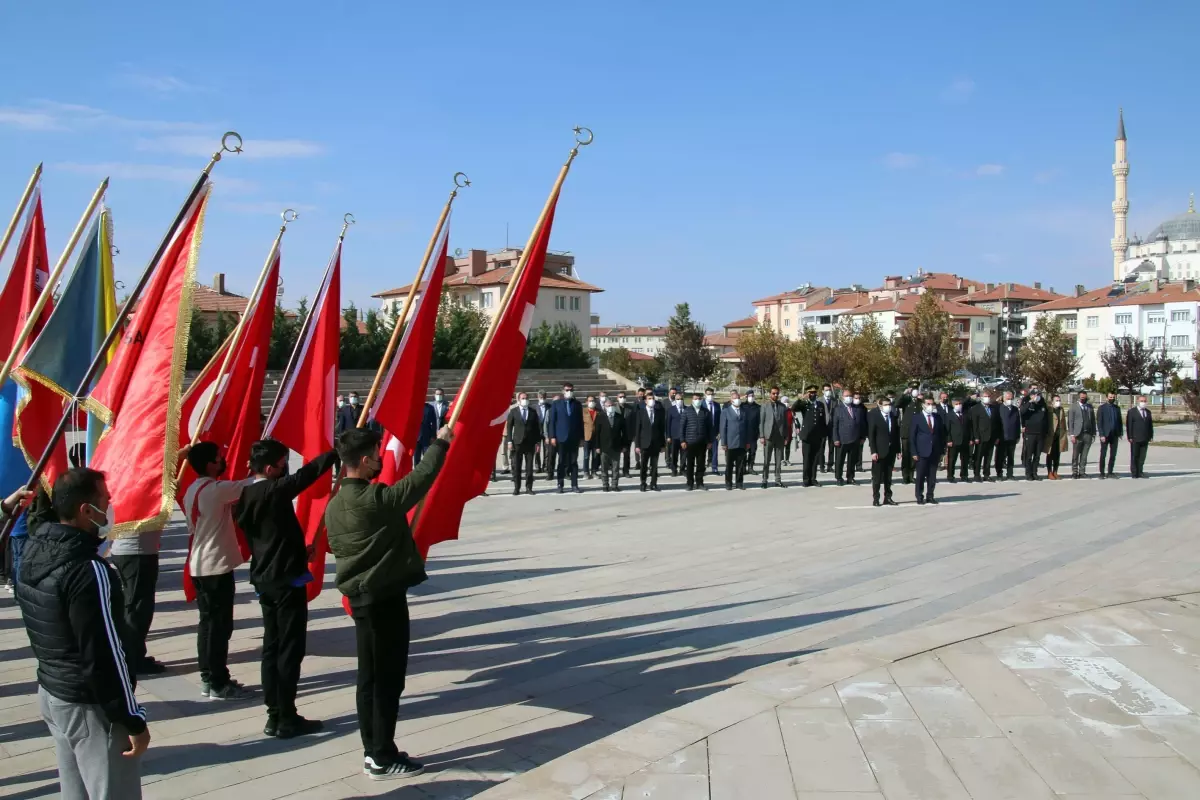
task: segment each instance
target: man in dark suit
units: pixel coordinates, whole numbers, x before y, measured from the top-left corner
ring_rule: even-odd
[[[704,406],[703,394],[696,392],[693,397],[690,407],[683,409],[681,424],[681,446],[684,458],[684,472],[688,491],[698,488],[704,489],[703,481],[708,449],[714,438],[715,431],[708,411]]]
[[[620,409],[611,397],[605,397],[602,411],[595,419],[597,441],[601,459],[601,474],[603,491],[619,491],[620,463],[621,454],[627,451],[627,438],[624,423],[624,417]]]
[[[1025,468],[1027,481],[1035,481],[1039,479],[1037,473],[1040,462],[1046,435],[1049,431],[1049,416],[1045,401],[1036,388],[1032,388],[1027,401],[1022,407],[1020,412],[1024,435]]]
[[[1127,415],[1125,427],[1127,438],[1130,444],[1130,464],[1131,478],[1148,478],[1143,469],[1149,443],[1153,440],[1153,421],[1152,412],[1148,409],[1147,397],[1143,395],[1137,398],[1137,407],[1130,409]]]
[[[652,392],[646,392],[644,399],[643,408],[639,410],[636,419],[633,440],[640,459],[640,491],[659,491],[657,484],[658,474],[658,456],[665,444],[666,414]],[[649,485],[646,484],[649,472]]]
[[[747,423],[751,438],[747,446],[747,455],[746,474],[756,474],[755,466],[758,447],[758,434],[761,418],[761,407],[756,401],[754,389],[749,389],[746,393],[741,408],[747,419]]]
[[[779,387],[771,387],[770,392],[770,402],[761,408],[757,432],[764,451],[763,467],[761,486],[767,489],[772,465],[775,470],[775,486],[783,488],[782,469],[784,447],[788,434],[788,408],[779,400],[780,394]]]
[[[631,451],[633,447],[633,434],[636,424],[636,419],[644,399],[644,390],[639,389],[636,396],[636,401],[622,393],[618,395],[618,412],[623,415],[626,434],[626,448],[622,457],[622,469],[623,477],[630,478]]]
[[[855,413],[852,393],[848,389],[843,391],[842,402],[834,412],[830,436],[834,441],[836,456],[836,478],[838,487],[848,483],[855,486],[856,454],[861,454],[861,443],[866,434],[865,420]]]
[[[922,408],[922,395],[917,384],[914,383],[895,403],[895,408],[900,414],[902,448],[901,455],[901,470],[903,483],[907,485],[912,482],[914,465],[909,438],[913,416]]]
[[[900,427],[898,414],[893,410],[890,399],[884,394],[877,399],[877,407],[867,414],[867,440],[872,456],[872,484],[873,506],[881,506],[880,492],[883,488],[883,505],[899,505],[893,500],[892,489],[892,475],[897,457],[901,450]]]
[[[915,462],[916,484],[916,498],[919,506],[927,503],[937,504],[934,494],[938,466],[945,451],[944,424],[931,397],[923,399],[922,411],[913,414],[909,433],[912,456]]]
[[[970,424],[970,436],[972,440],[972,470],[975,481],[992,481],[992,467],[993,453],[1000,435],[1000,413],[998,408],[994,406],[992,392],[987,390],[980,401],[966,413]]]
[[[817,453],[821,473],[835,471],[835,447],[832,435],[832,422],[834,413],[840,401],[839,397],[835,397],[832,385],[823,384],[820,396],[816,400],[823,408],[823,417],[826,422],[821,446]]]
[[[802,459],[802,487],[813,487],[818,485],[816,478],[818,464],[823,464],[825,453],[825,443],[828,436],[829,418],[826,414],[826,404],[816,397],[816,386],[809,386],[804,397],[798,398],[793,406],[793,412],[800,417],[799,439],[801,443]]]
[[[538,446],[535,456],[535,471],[540,473],[545,471],[548,479],[551,470],[549,464],[550,454],[546,439],[546,421],[548,416],[550,405],[545,391],[538,391],[536,405],[531,402],[535,409],[541,422],[543,444]]]
[[[723,407],[716,401],[712,387],[708,387],[705,391],[704,407],[708,413],[714,434],[720,431],[720,421]],[[717,437],[715,434],[709,445],[709,471],[716,475],[718,467],[718,448]]]
[[[1109,477],[1113,478],[1117,477],[1113,471],[1119,442],[1123,434],[1123,424],[1122,417],[1115,392],[1108,392],[1107,397],[1107,402],[1101,405],[1097,412],[1097,433],[1100,443],[1099,470],[1101,479]]]
[[[583,420],[583,406],[573,397],[573,384],[565,383],[563,389],[561,399],[557,400],[551,407],[547,417],[547,426],[550,436],[550,446],[556,451],[557,467],[557,486],[560,494],[566,492],[564,487],[566,476],[570,475],[572,491],[581,492],[578,482],[578,450],[583,438],[584,425]]]
[[[746,417],[741,408],[741,399],[736,389],[730,392],[730,403],[721,409],[719,433],[720,445],[725,454],[725,481],[727,490],[733,489],[735,485],[739,489],[744,489],[744,472],[747,443],[752,434],[747,425]]]
[[[963,408],[963,401],[959,398],[955,398],[950,404],[949,416],[945,418],[948,450],[947,477],[950,483],[956,483],[955,470],[956,461],[959,465],[959,472],[958,479],[968,482],[968,463],[971,450],[972,435],[971,424]]]
[[[1015,453],[1017,443],[1021,438],[1021,413],[1015,402],[1012,391],[1005,391],[1002,405],[998,408],[1000,424],[999,423],[995,460],[995,469],[997,478],[1004,481],[1013,479],[1013,473]]]
[[[522,392],[518,394],[518,404],[510,410],[507,421],[506,432],[507,449],[510,457],[511,471],[514,486],[513,496],[521,494],[521,479],[524,472],[527,494],[533,494],[534,467],[534,455],[542,439],[541,423],[535,409],[530,408],[527,393]]]
[[[667,426],[666,430],[667,442],[667,465],[670,469],[672,477],[677,477],[679,469],[679,464],[682,440],[682,421],[684,411],[682,397],[675,394],[675,390],[671,389],[672,396],[667,409]]]
[[[414,464],[419,464],[421,458],[427,448],[436,437],[438,431],[447,424],[448,404],[445,400],[444,393],[441,388],[434,388],[434,401],[425,404],[422,417],[414,460]]]

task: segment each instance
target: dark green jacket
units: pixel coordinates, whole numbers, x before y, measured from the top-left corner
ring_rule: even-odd
[[[448,447],[446,441],[434,440],[425,452],[419,465],[405,478],[390,486],[349,478],[344,479],[337,494],[328,504],[325,515],[329,549],[336,557],[336,587],[350,599],[351,607],[360,607],[391,598],[426,580],[424,564],[413,539],[406,514],[428,493],[444,461]]]

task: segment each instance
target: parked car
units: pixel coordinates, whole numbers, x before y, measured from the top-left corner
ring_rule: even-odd
[[[1158,395],[1164,393],[1161,385],[1146,384],[1139,387],[1137,394],[1150,395]]]

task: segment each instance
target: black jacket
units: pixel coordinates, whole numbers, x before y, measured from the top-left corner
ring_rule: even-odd
[[[894,411],[890,411],[891,425],[889,430],[888,423],[881,410],[877,407],[867,414],[867,429],[866,436],[872,455],[879,455],[881,459],[899,454],[901,449],[900,430],[900,415]]]
[[[110,723],[118,724],[133,735],[146,729],[146,713],[134,698],[135,678],[126,654],[135,635],[126,627],[121,583],[118,572],[96,554],[100,540],[95,534],[55,522],[40,526],[27,540],[15,591],[37,663],[37,681],[50,695],[67,702],[99,705]]]
[[[247,537],[252,553],[250,580],[257,590],[286,588],[308,571],[306,536],[295,514],[293,500],[332,468],[337,460],[336,451],[328,451],[291,474],[274,480],[260,480],[246,487],[234,509],[234,520]]]
[[[910,433],[913,416],[917,413],[923,413],[923,407],[922,402],[917,402],[916,398],[909,393],[900,395],[896,400],[894,405],[901,415],[901,439],[908,439]]]
[[[756,402],[754,403],[742,403],[741,410],[747,421],[747,427],[749,431],[751,439],[748,445],[756,448],[759,437],[761,422],[762,406]]]
[[[811,444],[820,442],[827,436],[830,421],[826,412],[826,405],[820,401],[802,398],[795,401],[792,408],[795,415],[800,418],[799,429],[799,438]]]
[[[682,410],[683,417],[681,438],[689,447],[696,446],[705,446],[713,440],[714,434],[711,416],[702,403],[698,409],[690,406]]]
[[[648,410],[644,405],[637,413],[632,440],[636,447],[644,451],[655,452],[660,451],[665,444],[665,432],[666,416],[662,408],[656,404],[653,421],[651,421]]]
[[[1135,406],[1128,410],[1126,420],[1126,434],[1130,441],[1140,443],[1153,441],[1153,419],[1152,412],[1147,408],[1144,412]]]
[[[1040,399],[1036,402],[1029,400],[1021,408],[1021,419],[1025,434],[1032,436],[1041,436],[1047,434],[1049,421],[1045,399]]]
[[[957,447],[962,447],[969,444],[972,440],[972,426],[967,411],[955,412],[951,406],[951,410],[945,418],[947,444]]]
[[[594,421],[595,430],[594,435],[601,453],[616,458],[628,445],[628,438],[626,432],[625,419],[619,406],[610,421],[606,411],[599,412]]]
[[[507,422],[506,439],[519,452],[533,452],[542,439],[542,425],[535,407],[525,408],[526,418],[522,418],[522,409],[518,406],[510,410]]]
[[[1123,434],[1123,425],[1121,411],[1117,404],[1105,402],[1097,410],[1097,431],[1099,436],[1106,438],[1115,436],[1118,440]]]
[[[1002,439],[1001,410],[1002,406],[989,404],[977,403],[967,414],[971,424],[971,440],[982,442],[989,442]]]

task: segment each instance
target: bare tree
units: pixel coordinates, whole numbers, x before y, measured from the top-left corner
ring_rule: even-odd
[[[1126,335],[1112,338],[1112,348],[1100,353],[1101,361],[1117,389],[1125,388],[1131,398],[1141,390],[1142,385],[1149,383],[1153,380],[1152,367],[1153,352],[1146,349],[1142,341]]]

